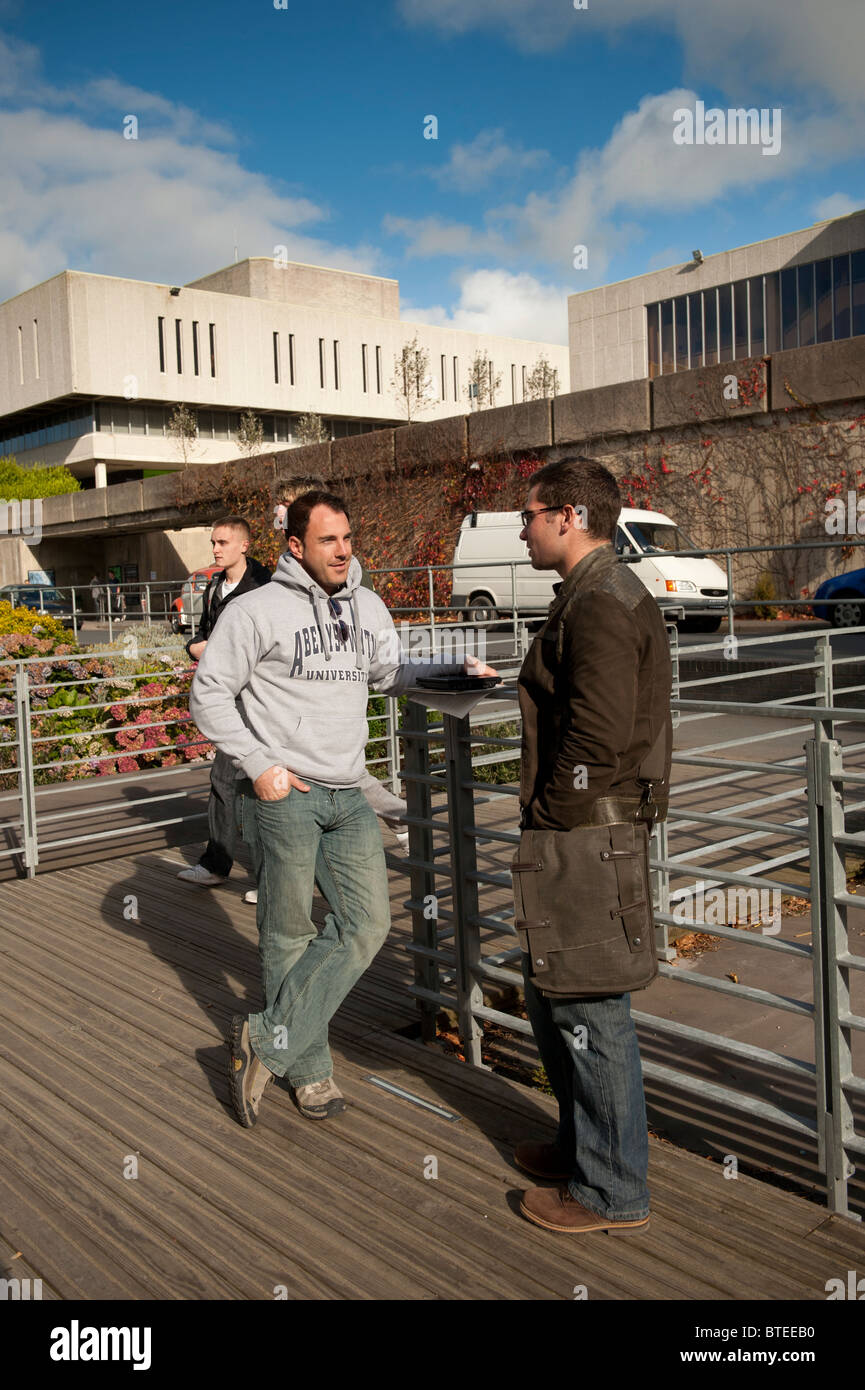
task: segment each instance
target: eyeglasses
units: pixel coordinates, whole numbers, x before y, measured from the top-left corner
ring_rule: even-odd
[[[543,512],[558,511],[564,509],[561,507],[543,507],[530,511],[521,511],[520,516],[523,527],[526,528],[530,525],[532,519],[537,515]]]
[[[342,608],[341,604],[335,599],[328,597],[328,604],[331,614],[338,623],[338,628],[341,640],[344,644],[348,641],[349,633],[349,629],[345,620],[341,618]]]

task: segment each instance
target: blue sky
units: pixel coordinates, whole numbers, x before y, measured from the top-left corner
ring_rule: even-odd
[[[857,0],[595,0],[576,11],[572,0],[342,0],[316,6],[302,0],[223,0],[181,5],[160,0],[133,7],[106,0],[43,6],[0,0],[0,165],[4,169],[0,225],[0,297],[7,297],[67,267],[174,283],[201,276],[240,255],[271,255],[284,244],[290,258],[398,277],[405,317],[565,343],[567,294],[664,266],[795,229],[865,206],[863,169],[865,4]],[[672,140],[673,112],[699,100],[709,106],[781,109],[781,152],[767,157],[759,146],[679,146]],[[138,140],[123,139],[123,119],[137,116]],[[577,243],[588,247],[588,267],[572,266]],[[437,117],[438,139],[423,138],[427,116]]]

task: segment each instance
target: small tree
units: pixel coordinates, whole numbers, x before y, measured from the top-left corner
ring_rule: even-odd
[[[174,439],[176,448],[185,468],[200,450],[200,446],[198,442],[197,419],[196,413],[184,404],[177,404],[172,410],[168,424],[169,435]]]
[[[328,441],[330,435],[321,416],[312,412],[299,416],[293,431],[302,445],[314,444]]]
[[[476,410],[494,406],[496,394],[501,385],[501,373],[496,373],[492,363],[485,352],[477,351],[469,369],[467,385],[465,389],[471,409]]]
[[[245,457],[255,457],[262,451],[264,440],[263,428],[260,418],[252,411],[246,411],[241,414],[236,438],[239,450]]]
[[[404,345],[400,353],[394,355],[394,375],[391,382],[391,389],[398,401],[408,423],[432,404],[433,386],[430,374],[428,350],[420,346],[416,334],[412,341]]]
[[[551,366],[545,354],[542,354],[527,375],[526,388],[526,400],[537,400],[557,396],[559,392],[559,371]]]

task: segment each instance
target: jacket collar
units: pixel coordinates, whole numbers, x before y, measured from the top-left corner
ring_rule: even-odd
[[[612,543],[596,547],[580,560],[560,583],[553,585],[555,596],[554,604],[556,611],[575,594],[590,584],[602,570],[618,563]]]

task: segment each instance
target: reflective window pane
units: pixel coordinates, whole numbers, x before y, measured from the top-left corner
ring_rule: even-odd
[[[675,337],[675,358],[676,370],[686,370],[688,366],[688,330],[687,297],[679,296],[674,301]]]
[[[732,309],[732,287],[728,284],[719,286],[718,291],[719,352],[719,361],[723,362],[732,360],[733,354]]]
[[[714,288],[703,292],[705,336],[705,365],[714,365],[719,361],[718,352],[718,328],[717,305],[717,292]]]
[[[734,333],[734,355],[737,360],[748,356],[748,281],[742,280],[733,285]]]
[[[781,341],[780,316],[780,279],[778,271],[764,276],[765,294],[765,322],[766,352],[773,353],[780,349]]]
[[[782,330],[782,348],[787,349],[796,348],[798,344],[797,278],[797,272],[795,268],[789,268],[781,271],[781,308]]]
[[[835,339],[847,338],[850,336],[850,290],[849,275],[850,271],[849,256],[847,254],[833,258],[834,307]]]
[[[833,336],[832,309],[832,285],[831,262],[828,258],[815,263],[816,328],[816,341],[819,343],[831,341]]]
[[[129,411],[130,419],[130,432],[135,435],[145,435],[145,408],[138,406],[132,406]]]
[[[661,331],[662,353],[662,372],[667,373],[673,371],[673,305],[672,300],[666,300],[661,303]]]
[[[809,346],[815,343],[814,294],[814,286],[813,263],[798,268],[799,346]]]
[[[698,293],[688,295],[690,330],[690,365],[692,369],[703,365],[702,357],[703,347],[702,312],[702,296]]]
[[[852,317],[852,332],[854,336],[865,334],[865,251],[852,252],[851,259]]]
[[[763,301],[763,283],[762,276],[752,278],[749,283],[750,319],[750,339],[749,354],[755,356],[765,353],[765,343]]]
[[[659,307],[657,303],[647,306],[648,351],[649,377],[654,378],[660,373],[660,341],[659,318]]]

